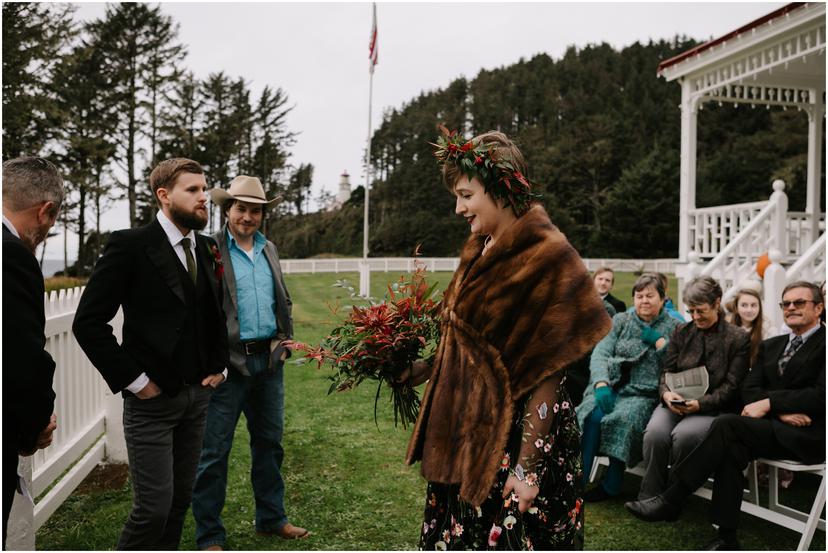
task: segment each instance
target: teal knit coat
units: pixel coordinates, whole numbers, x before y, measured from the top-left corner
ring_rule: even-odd
[[[641,340],[641,331],[647,324],[633,312],[618,313],[613,319],[612,330],[596,345],[590,360],[590,381],[581,404],[576,409],[580,428],[584,427],[585,420],[595,407],[594,384],[601,381],[608,382],[618,394],[614,409],[601,420],[601,429],[599,453],[619,459],[633,467],[642,460],[643,433],[654,409],[658,402],[658,390],[666,346],[657,351],[654,346],[649,346]],[[649,325],[667,340],[681,323],[663,309]],[[621,365],[631,365],[629,379],[621,388],[617,387],[622,374]]]

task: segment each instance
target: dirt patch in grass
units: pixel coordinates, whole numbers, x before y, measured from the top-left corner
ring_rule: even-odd
[[[82,482],[77,488],[75,493],[82,494],[87,494],[109,490],[121,490],[125,485],[128,477],[129,469],[128,464],[101,464],[96,467]]]

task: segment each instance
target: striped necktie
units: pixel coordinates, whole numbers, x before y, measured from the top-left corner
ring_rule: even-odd
[[[778,364],[778,369],[779,377],[783,375],[787,365],[792,357],[794,356],[803,343],[802,337],[797,335],[793,337],[788,347],[784,353],[780,358]]]

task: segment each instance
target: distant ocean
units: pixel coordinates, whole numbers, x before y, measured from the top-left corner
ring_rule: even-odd
[[[54,276],[55,273],[59,271],[63,271],[64,267],[64,261],[61,259],[44,259],[42,270],[44,277],[49,277]],[[69,259],[69,266],[75,263],[75,259]]]

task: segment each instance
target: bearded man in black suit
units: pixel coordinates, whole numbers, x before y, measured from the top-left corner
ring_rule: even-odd
[[[45,348],[44,282],[42,272],[34,254],[36,248],[45,238],[56,220],[65,194],[62,178],[57,168],[45,158],[24,157],[5,161],[2,168],[3,231],[2,263],[3,269],[3,352],[2,356],[3,404],[3,547],[5,547],[8,520],[18,482],[18,454],[28,456],[51,443],[57,420],[53,413],[55,394],[52,388],[55,363]]]
[[[642,501],[628,502],[625,506],[637,517],[646,521],[674,520],[679,516],[684,499],[707,480],[711,474],[715,474],[710,516],[712,523],[719,525],[719,535],[704,548],[708,550],[738,550],[739,546],[736,536],[744,485],[743,469],[755,458],[792,459],[808,464],[824,463],[826,430],[825,421],[825,329],[819,321],[824,307],[824,300],[819,287],[810,282],[800,281],[787,285],[783,292],[781,305],[786,323],[791,329],[791,334],[768,339],[761,344],[755,364],[740,387],[744,406],[741,415],[725,414],[716,418],[702,442],[674,469],[672,485],[662,494]]]
[[[150,174],[150,186],[160,209],[155,220],[145,226],[113,233],[89,280],[76,313],[73,330],[78,342],[114,393],[122,392],[124,403],[124,428],[134,495],[132,510],[121,533],[117,549],[174,550],[179,546],[183,522],[191,500],[195,472],[200,455],[207,409],[212,390],[225,379],[228,360],[227,336],[221,296],[221,260],[214,241],[195,232],[206,227],[206,179],[198,162],[178,157],[161,162]],[[109,324],[120,306],[123,310],[123,341],[119,345]]]

